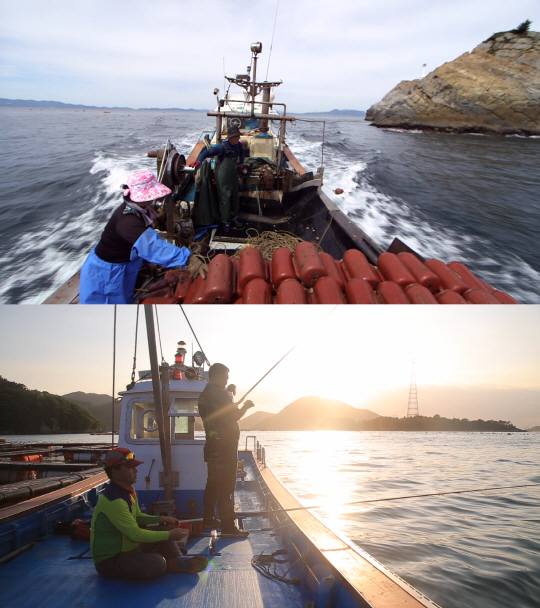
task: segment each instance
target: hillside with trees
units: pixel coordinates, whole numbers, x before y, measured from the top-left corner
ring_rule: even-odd
[[[449,419],[436,415],[432,417],[419,416],[399,418],[389,417],[380,417],[374,420],[360,422],[356,426],[356,430],[365,431],[441,431],[496,432],[512,432],[521,431],[510,422],[501,420],[497,421],[491,420],[485,421],[480,419],[472,421],[467,419]]]
[[[112,431],[111,424],[111,418],[112,400],[111,396],[104,394],[86,393],[79,391],[61,396],[66,400],[79,406],[103,423],[105,431]],[[115,406],[114,418],[115,422],[115,430],[119,429],[121,410],[121,404],[117,403]]]
[[[104,430],[104,424],[79,406],[66,400],[59,396],[35,390],[29,390],[25,385],[9,381],[0,375],[0,433],[8,435],[13,434],[73,433],[80,433]]]

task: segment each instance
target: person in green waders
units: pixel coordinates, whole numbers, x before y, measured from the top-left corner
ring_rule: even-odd
[[[217,156],[216,182],[219,200],[219,206],[220,220],[226,233],[231,230],[231,224],[236,227],[240,227],[244,225],[238,218],[240,208],[238,186],[238,173],[237,166],[244,163],[244,151],[240,139],[241,134],[239,128],[235,126],[231,126],[228,131],[228,137],[226,141],[213,147],[203,150],[192,166],[197,167],[208,157]]]

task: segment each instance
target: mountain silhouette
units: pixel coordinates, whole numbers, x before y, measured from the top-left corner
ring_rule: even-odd
[[[265,412],[258,412],[240,421],[240,430],[281,430],[285,431],[304,430],[317,430],[323,428],[339,426],[349,428],[352,421],[356,422],[364,420],[370,420],[378,417],[379,415],[369,410],[355,408],[341,401],[314,396],[305,396],[291,403],[276,414],[269,414]],[[340,425],[339,420],[344,424]]]

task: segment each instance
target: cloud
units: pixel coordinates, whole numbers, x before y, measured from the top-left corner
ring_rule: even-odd
[[[255,0],[245,7],[218,0],[207,0],[204,4],[178,0],[95,0],[89,2],[22,0],[16,3],[3,3],[0,29],[2,96],[41,99],[47,96],[58,101],[136,107],[208,107],[214,104],[211,91],[223,81],[223,61],[229,75],[244,71],[250,59],[250,42],[263,41],[263,52],[259,65],[259,75],[266,76],[277,4]],[[280,94],[294,111],[316,111],[337,108],[366,109],[402,80],[419,77],[422,63],[427,63],[429,71],[471,49],[494,32],[509,29],[528,18],[540,24],[540,7],[535,0],[520,0],[510,3],[500,0],[450,0],[445,2],[382,0],[376,3],[341,0],[315,3],[307,0],[279,4],[268,79],[284,79]]]

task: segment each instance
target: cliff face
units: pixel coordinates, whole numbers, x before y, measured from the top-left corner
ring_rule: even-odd
[[[415,128],[454,132],[470,132],[533,135],[540,135],[540,33],[534,32],[520,33],[506,32],[495,35],[479,45],[470,53],[465,53],[453,61],[442,65],[422,79],[401,82],[380,101],[367,110],[366,119],[379,127]]]

